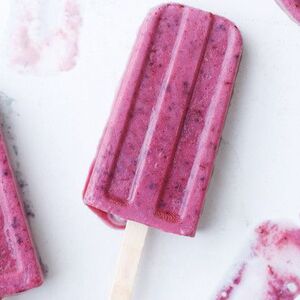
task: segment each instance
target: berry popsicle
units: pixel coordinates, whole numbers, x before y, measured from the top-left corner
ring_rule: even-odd
[[[300,24],[300,0],[276,0],[276,1],[283,10],[295,21],[299,24]]]
[[[126,231],[118,271],[112,293],[111,299],[120,300],[130,299],[135,275],[148,226],[181,235],[191,236],[195,235],[199,218],[212,171],[242,52],[242,42],[240,34],[236,26],[226,19],[200,10],[177,4],[166,4],[154,9],[149,13],[140,30],[110,116],[84,189],[84,202],[106,222],[116,227],[122,228],[127,220]]]
[[[176,4],[159,6],[151,11],[141,28],[111,114],[98,149],[96,158],[91,168],[84,192],[84,202],[108,222],[117,226],[123,226],[118,223],[119,218],[131,220],[166,231],[182,235],[194,236],[212,171],[241,56],[242,42],[240,34],[236,26],[226,19],[206,12]]]
[[[33,243],[17,186],[10,163],[2,133],[0,131],[0,256],[0,298],[8,296],[34,288],[42,284],[43,278],[41,269]]]
[[[224,287],[215,299],[218,300],[254,300],[300,300],[300,294],[300,229],[293,225],[282,222],[281,223],[265,222],[256,229],[256,235],[255,239],[251,244],[250,250],[246,259],[241,262],[237,271],[228,285]]]

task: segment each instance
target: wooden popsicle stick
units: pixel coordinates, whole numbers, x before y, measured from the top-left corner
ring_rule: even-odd
[[[124,240],[121,248],[121,252],[119,260],[117,266],[117,270],[114,281],[110,297],[110,300],[127,300],[131,299],[136,275],[139,263],[148,229],[148,226],[138,223],[131,221],[127,221]]]

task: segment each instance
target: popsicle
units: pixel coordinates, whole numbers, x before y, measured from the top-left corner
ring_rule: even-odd
[[[119,226],[118,219],[131,220],[172,233],[191,236],[195,235],[198,221],[204,202],[204,198],[212,171],[241,56],[242,42],[240,34],[236,26],[224,18],[192,8],[176,4],[159,6],[151,11],[141,28],[123,80],[115,101],[113,109],[99,146],[95,161],[92,165],[84,193],[84,202],[108,222]]]
[[[117,277],[133,278],[148,226],[176,234],[190,236],[195,235],[212,171],[241,56],[242,48],[241,36],[236,26],[226,19],[197,9],[177,4],[166,4],[152,10],[145,20],[140,30],[109,119],[101,140],[84,189],[84,202],[106,222],[118,228],[124,228],[127,220],[126,235],[120,262],[121,267]],[[128,299],[123,295],[112,299]],[[126,255],[134,249],[135,256]],[[135,239],[141,242],[132,246]],[[127,276],[130,271],[132,276]]]
[[[37,255],[31,236],[18,189],[9,160],[3,135],[0,131],[0,298],[1,298],[25,291],[41,285],[43,281],[43,277],[40,265],[38,260]]]
[[[254,300],[300,300],[300,228],[292,224],[284,222],[277,223],[268,221],[262,224],[256,229],[255,238],[251,244],[249,252],[239,265],[234,275],[230,281],[219,293],[215,299],[218,300]]]
[[[283,10],[295,21],[299,24],[300,24],[300,0],[276,0],[276,1]]]

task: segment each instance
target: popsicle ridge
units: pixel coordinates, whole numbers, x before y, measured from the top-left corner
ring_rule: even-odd
[[[241,52],[237,52],[237,40],[241,40],[240,34],[235,27],[228,27],[228,41],[224,52],[223,61],[219,64],[220,71],[213,90],[213,95],[206,109],[204,121],[202,128],[198,128],[199,135],[192,167],[190,173],[184,194],[184,199],[181,206],[181,215],[193,220],[193,216],[188,215],[187,211],[195,211],[198,216],[203,208],[204,201],[201,202],[199,207],[197,202],[193,201],[194,194],[199,194],[203,200],[209,183],[213,169],[212,167],[219,146],[220,138],[229,105],[229,101],[233,91],[233,85],[237,74],[236,69],[230,66],[237,66],[236,61],[241,59]],[[207,53],[212,53],[211,50],[215,47],[213,44],[207,48]],[[214,31],[218,26],[222,28],[222,24],[215,23]],[[195,92],[195,99],[200,99],[197,94],[197,89]],[[198,223],[198,218],[194,218],[195,222],[194,226]]]
[[[144,143],[141,150],[139,162],[141,162],[138,169],[136,180],[132,186],[134,190],[132,197],[142,209],[146,211],[151,215],[155,214],[159,217],[174,223],[179,221],[180,217],[176,211],[167,210],[163,210],[159,202],[161,196],[165,187],[167,177],[173,160],[185,117],[191,98],[192,93],[195,86],[197,75],[202,60],[205,47],[205,41],[202,45],[199,41],[207,39],[210,29],[211,20],[212,18],[210,14],[205,15],[202,19],[203,23],[199,26],[197,21],[191,10],[185,7],[183,10],[183,14],[169,64],[156,103],[153,108]],[[191,54],[190,48],[186,48],[186,44],[191,44],[193,48],[198,49]],[[184,65],[181,62],[188,58],[189,62]],[[192,36],[189,32],[192,26],[194,30]],[[148,202],[142,201],[143,198],[152,199]],[[140,197],[140,203],[138,203]]]
[[[123,137],[124,139],[121,148],[120,155],[116,157],[116,164],[108,192],[109,196],[113,199],[117,198],[122,199],[123,203],[130,202],[130,194],[131,188],[136,177],[137,167],[141,168],[141,162],[143,159],[143,151],[145,147],[147,138],[147,131],[151,132],[151,117],[155,108],[155,103],[159,97],[166,72],[172,58],[172,53],[182,18],[182,11],[174,11],[169,19],[177,29],[173,31],[165,30],[169,23],[165,22],[165,10],[161,9],[160,14],[154,15],[157,20],[157,27],[155,33],[152,37],[154,39],[150,43],[148,50],[149,52],[145,60],[145,68],[139,73],[141,80],[140,85],[135,84],[135,93],[130,101],[134,103],[133,109],[129,111],[129,115]],[[164,52],[167,53],[164,59],[158,59]],[[134,161],[127,160],[129,155],[134,157]],[[121,186],[119,182],[123,183]]]

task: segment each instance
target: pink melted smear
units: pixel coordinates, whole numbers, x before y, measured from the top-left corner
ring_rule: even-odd
[[[250,253],[233,277],[229,284],[222,289],[215,299],[218,300],[300,300],[300,229],[286,224],[278,224],[270,222],[265,222],[255,230],[256,237],[250,248]]]
[[[42,27],[42,19],[37,11],[40,5],[38,1],[34,7],[26,5],[26,1],[20,4],[20,15],[16,24],[18,24],[12,37],[12,49],[11,60],[12,64],[20,67],[24,69],[30,69],[38,71],[68,71],[75,67],[79,51],[78,46],[79,34],[82,20],[78,3],[73,0],[65,0],[64,7],[63,18],[59,27],[48,33],[45,37],[41,38],[37,28],[37,24]]]

